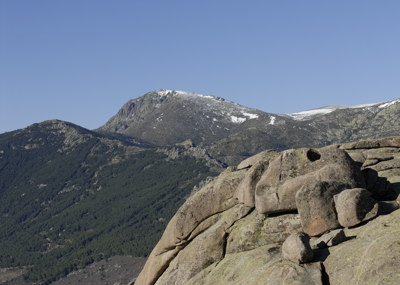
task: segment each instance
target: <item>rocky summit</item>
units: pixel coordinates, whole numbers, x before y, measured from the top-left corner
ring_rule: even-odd
[[[138,285],[159,284],[322,284],[400,284],[400,244],[398,239],[400,232],[400,137],[389,137],[379,139],[332,145],[320,148],[301,148],[282,151],[265,151],[243,161],[236,167],[230,167],[190,197],[180,208],[170,221],[162,237],[153,250],[140,274],[132,284]]]

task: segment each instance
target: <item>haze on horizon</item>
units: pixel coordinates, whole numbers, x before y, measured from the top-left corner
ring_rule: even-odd
[[[245,106],[272,113],[292,113],[330,105],[356,105],[389,101],[400,97],[400,40],[398,36],[400,1],[376,1],[242,1],[127,1],[86,0],[54,1],[2,0],[0,4],[0,133],[17,129],[49,119],[61,119],[92,129],[102,126],[125,102],[156,89],[181,90],[218,96]]]

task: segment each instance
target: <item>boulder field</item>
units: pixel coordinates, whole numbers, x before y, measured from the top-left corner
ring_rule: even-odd
[[[246,159],[236,167],[230,167],[212,181],[188,198],[169,223],[162,237],[151,253],[140,275],[131,284],[137,285],[160,284],[258,284],[400,284],[400,171],[400,136],[334,145],[316,149],[304,148],[279,152],[268,150]]]

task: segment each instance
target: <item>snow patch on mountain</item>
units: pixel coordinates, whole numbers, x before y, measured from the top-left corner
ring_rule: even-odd
[[[158,96],[163,97],[178,98],[185,102],[183,105],[185,108],[186,104],[195,103],[197,108],[201,110],[204,117],[210,119],[214,122],[219,121],[226,121],[231,122],[236,124],[240,124],[248,120],[254,119],[258,119],[259,115],[255,109],[245,107],[233,102],[226,100],[222,98],[210,95],[206,95],[195,93],[190,92],[173,90],[164,89],[160,89],[155,91]]]
[[[276,117],[274,116],[270,116],[270,120],[269,124],[272,125],[274,125],[276,120]]]
[[[246,121],[248,119],[241,117],[239,117],[231,115],[231,121],[234,123],[242,123]]]
[[[216,99],[216,97],[209,95],[207,95],[195,93],[183,91],[180,91],[168,90],[168,92],[173,93],[175,95],[188,96],[192,96],[205,98],[210,99]]]
[[[366,104],[351,106],[345,106],[341,105],[329,106],[310,110],[299,112],[289,114],[285,114],[295,120],[301,121],[328,114],[336,110],[341,109],[355,109],[364,108],[370,110],[370,108],[376,107],[381,108],[386,108],[396,103],[400,102],[400,98],[395,100],[391,101],[381,104],[383,103],[376,103]]]
[[[332,112],[340,108],[330,107],[327,107],[323,108],[315,109],[304,111],[288,114],[286,114],[296,120],[305,120],[313,117],[317,115],[324,115]]]
[[[242,123],[249,119],[256,119],[260,117],[257,114],[249,113],[242,111],[241,114],[245,117],[230,115],[230,120],[234,123]]]
[[[386,108],[390,106],[399,102],[400,102],[400,99],[395,100],[391,101],[390,101],[383,104],[379,105],[379,108]]]
[[[260,117],[256,114],[244,112],[242,112],[242,114],[250,119],[256,119]]]

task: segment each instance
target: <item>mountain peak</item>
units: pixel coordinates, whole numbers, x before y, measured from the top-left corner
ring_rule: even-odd
[[[249,120],[256,119],[265,112],[254,109],[248,108],[222,98],[210,95],[206,95],[190,92],[162,89],[158,89],[147,93],[143,96],[136,99],[132,99],[121,108],[118,113],[109,120],[105,125],[100,128],[101,131],[121,133],[135,137],[139,137],[157,145],[170,145],[190,139],[196,144],[203,143],[208,144],[224,137],[228,135],[241,124]]]
[[[193,92],[184,91],[176,90],[162,89],[158,89],[147,93],[142,97],[148,96],[157,97],[179,97],[183,99],[203,99],[207,100],[208,99],[220,101],[227,101],[223,98],[211,95],[202,94]]]

